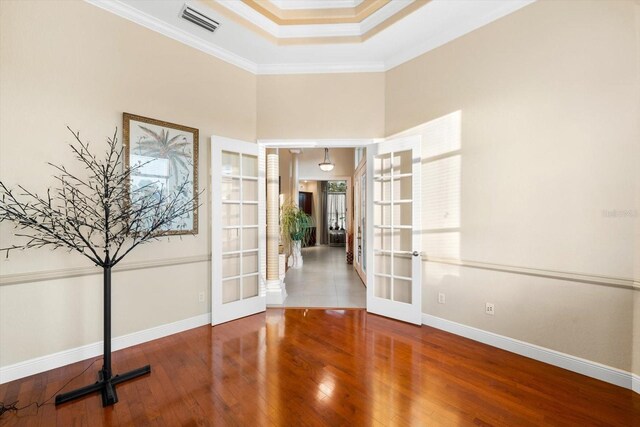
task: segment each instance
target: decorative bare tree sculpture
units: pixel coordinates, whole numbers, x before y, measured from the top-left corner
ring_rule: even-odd
[[[0,222],[7,221],[13,222],[17,231],[13,235],[26,238],[26,242],[0,249],[9,255],[10,250],[37,248],[48,246],[54,249],[62,248],[81,254],[103,269],[104,299],[104,362],[96,383],[73,391],[56,395],[56,405],[76,399],[98,391],[102,394],[103,406],[113,405],[118,401],[115,385],[151,372],[150,365],[119,375],[112,375],[111,360],[111,271],[127,254],[140,245],[162,237],[163,230],[171,226],[174,221],[198,208],[198,194],[187,198],[186,185],[193,183],[183,182],[173,193],[154,183],[135,188],[130,187],[130,175],[145,164],[139,164],[128,167],[123,166],[123,148],[118,148],[117,129],[112,138],[108,138],[108,147],[105,160],[99,160],[89,151],[89,144],[81,141],[79,134],[68,128],[76,140],[70,146],[76,158],[86,169],[86,177],[72,173],[65,167],[51,164],[59,174],[55,176],[58,186],[53,192],[49,189],[44,198],[20,186],[17,192],[9,189],[0,180]]]

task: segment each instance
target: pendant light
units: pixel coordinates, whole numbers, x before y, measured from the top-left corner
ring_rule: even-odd
[[[327,172],[333,170],[334,166],[334,165],[330,160],[328,150],[328,148],[325,148],[325,153],[324,160],[322,163],[318,163],[321,170]]]

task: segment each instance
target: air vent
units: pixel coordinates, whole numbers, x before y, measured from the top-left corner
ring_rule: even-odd
[[[182,11],[181,17],[213,33],[220,25],[220,23],[210,18],[202,13],[187,5],[185,5]]]

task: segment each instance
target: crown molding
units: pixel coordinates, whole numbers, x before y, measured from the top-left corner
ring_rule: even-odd
[[[345,139],[263,139],[258,139],[257,141],[258,145],[268,148],[281,148],[285,149],[290,147],[295,149],[314,148],[342,148],[365,147],[371,144],[382,141],[383,140],[378,138],[362,139],[350,139]]]
[[[387,70],[383,62],[364,62],[362,63],[341,63],[325,64],[321,63],[311,64],[302,63],[294,64],[266,64],[258,65],[256,74],[261,75],[305,74],[343,73],[364,73],[383,72]]]
[[[439,47],[471,32],[479,28],[535,2],[537,0],[513,0],[503,2],[500,7],[485,15],[478,17],[459,25],[450,27],[447,31],[439,33],[419,44],[404,50],[394,56],[385,63],[385,71],[390,70],[423,54]],[[445,3],[439,3],[431,2],[434,7],[446,7]]]
[[[219,4],[244,19],[252,23],[276,38],[307,38],[330,37],[360,37],[364,35],[369,31],[382,23],[394,15],[415,2],[415,0],[399,1],[391,1],[359,23],[316,24],[300,25],[279,25],[264,15],[242,1],[232,0],[219,0]]]
[[[187,32],[172,26],[154,17],[117,0],[84,0],[88,3],[117,15],[130,21],[162,34],[238,67],[253,74],[257,74],[257,64],[231,52],[211,44]]]
[[[277,8],[284,10],[296,10],[319,9],[330,9],[355,8],[364,1],[362,0],[270,0]]]
[[[257,64],[245,58],[210,43],[185,31],[172,26],[161,20],[132,7],[118,0],[83,0],[88,3],[171,38],[238,67],[255,75],[357,73],[386,72],[429,51],[445,44],[478,28],[534,2],[536,0],[514,0],[506,2],[498,9],[491,13],[475,19],[470,23],[453,28],[430,39],[419,45],[406,49],[387,61],[371,61],[348,63],[289,63]],[[390,2],[395,5],[405,2]],[[256,13],[265,19],[269,20],[257,12]],[[233,3],[242,3],[234,0]]]

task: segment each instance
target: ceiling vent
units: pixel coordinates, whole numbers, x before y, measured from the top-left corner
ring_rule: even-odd
[[[191,7],[185,4],[181,16],[185,19],[213,33],[220,25],[220,23],[210,18],[202,13]]]

